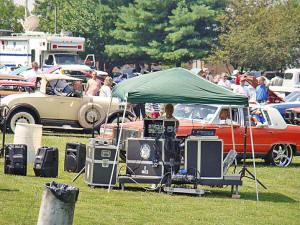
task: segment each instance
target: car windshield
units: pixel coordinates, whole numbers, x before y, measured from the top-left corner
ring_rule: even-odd
[[[183,104],[179,104],[175,106],[173,115],[179,120],[186,120],[204,123],[207,123],[212,122],[213,119],[217,110],[217,106],[211,106],[198,104],[196,105]]]
[[[300,92],[298,91],[294,91],[296,92],[293,92],[286,96],[284,99],[285,102],[289,102],[300,101]]]
[[[52,95],[60,95],[74,97],[81,97],[82,95],[82,82],[80,81],[66,80],[60,79],[58,80],[52,80],[48,82],[47,93],[47,94]]]
[[[60,54],[56,54],[55,56],[55,60],[57,64],[64,65],[74,64],[79,65],[84,65],[84,64],[78,55],[74,55]]]

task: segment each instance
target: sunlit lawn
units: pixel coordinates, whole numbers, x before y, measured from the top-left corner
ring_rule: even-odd
[[[220,188],[200,187],[211,192],[199,197],[184,195],[171,195],[155,192],[146,192],[136,185],[126,185],[124,192],[117,188],[108,193],[106,188],[99,188],[91,189],[85,184],[83,175],[73,184],[80,189],[79,198],[76,204],[73,224],[175,224],[300,224],[300,157],[295,157],[292,166],[285,168],[278,168],[271,166],[265,166],[262,160],[257,160],[257,177],[269,188],[265,190],[259,185],[259,202],[256,201],[255,186],[254,181],[244,178],[243,185],[240,189],[241,199],[232,199],[230,195],[230,187]],[[59,148],[59,174],[57,179],[35,177],[32,164],[28,164],[27,177],[19,176],[3,175],[4,159],[0,158],[0,224],[36,224],[38,216],[44,183],[54,180],[60,183],[72,184],[72,179],[76,174],[63,171],[65,146],[67,142],[74,142],[87,143],[90,135],[83,135],[67,133],[58,135],[54,133],[48,132],[43,135],[43,146],[54,146]],[[5,143],[12,143],[13,135],[9,134]],[[249,171],[253,171],[251,160],[247,164]]]

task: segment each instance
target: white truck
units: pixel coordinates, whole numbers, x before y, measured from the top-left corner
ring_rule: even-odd
[[[270,89],[275,92],[280,94],[281,97],[283,97],[290,93],[294,91],[300,91],[300,68],[292,68],[294,69],[289,69],[285,70],[283,77],[283,82],[282,86],[270,86]]]
[[[78,54],[80,52],[84,52],[85,48],[85,38],[81,37],[72,37],[69,33],[63,32],[60,34],[52,34],[41,32],[29,31],[21,34],[12,34],[8,36],[0,36],[0,64],[4,65],[8,67],[31,66],[31,63],[35,61],[38,62],[42,70],[49,68],[55,65],[61,65],[61,69],[65,74],[76,75],[80,75],[80,71],[86,72],[95,67],[95,59],[94,55],[88,55],[85,61],[81,60]],[[88,61],[88,66],[84,63]]]

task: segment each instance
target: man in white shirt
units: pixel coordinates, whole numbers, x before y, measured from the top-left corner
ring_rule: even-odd
[[[31,82],[35,82],[36,80],[37,75],[41,74],[41,71],[39,69],[38,64],[37,62],[33,62],[32,65],[32,69],[29,70],[24,72],[23,74],[22,72],[22,74],[27,81]]]
[[[221,76],[220,81],[218,83],[219,86],[222,86],[231,90],[232,90],[231,85],[231,83],[227,80],[228,76],[226,73],[222,73]]]
[[[250,92],[249,88],[245,86],[246,77],[245,79],[245,77],[241,77],[240,81],[240,85],[236,85],[235,89],[234,90],[235,93],[247,96],[249,100],[250,96]]]

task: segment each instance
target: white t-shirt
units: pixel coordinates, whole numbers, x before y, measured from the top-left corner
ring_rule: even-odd
[[[231,89],[231,83],[227,80],[225,80],[225,81],[221,79],[218,83],[219,86],[223,86],[223,87]]]
[[[248,87],[244,86],[243,87],[239,85],[237,85],[234,90],[235,93],[247,96],[248,97],[250,97],[250,89],[249,91]]]
[[[100,92],[99,96],[104,97],[111,97],[111,91],[110,87],[109,87],[105,85],[103,85],[100,90]]]
[[[32,69],[25,71],[22,73],[20,74],[23,75],[26,80],[31,82],[32,81],[37,77],[37,75],[41,74],[41,71],[40,70],[36,70],[36,71]]]

